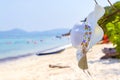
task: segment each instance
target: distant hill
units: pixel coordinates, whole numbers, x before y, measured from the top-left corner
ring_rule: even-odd
[[[0,36],[12,36],[10,35],[15,36],[13,35],[17,36],[15,35],[19,36],[18,35],[20,36],[23,35],[21,36],[25,35],[23,36],[30,35],[34,35],[32,36],[37,35],[43,36],[52,35],[60,35],[64,33],[69,32],[69,29],[66,29],[62,28],[60,29],[56,29],[45,31],[39,31],[41,32],[36,31],[32,32],[28,32],[24,30],[20,29],[14,29],[7,31],[0,31]]]
[[[54,30],[50,30],[46,31],[40,33],[43,35],[44,34],[45,35],[52,34],[50,35],[54,34],[59,35],[64,33],[69,32],[69,29],[52,29]]]
[[[4,35],[5,33],[5,35],[10,34],[8,35],[12,34],[10,35],[17,34],[26,34],[27,32],[23,30],[19,29],[11,29],[13,30],[4,31],[0,31],[0,34]]]

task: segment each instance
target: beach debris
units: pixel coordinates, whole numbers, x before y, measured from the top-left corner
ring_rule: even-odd
[[[105,55],[100,58],[103,59],[114,58],[118,58],[116,57],[120,54],[118,53],[117,53],[115,48],[105,48],[103,49],[102,50],[102,51]]]
[[[56,65],[49,64],[49,68],[61,68],[59,69],[64,68],[70,68],[70,66],[66,66]]]

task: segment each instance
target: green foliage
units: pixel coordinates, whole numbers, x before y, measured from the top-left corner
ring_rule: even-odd
[[[114,8],[110,6],[106,6],[105,9],[105,13],[103,17],[98,21],[98,23],[103,29],[105,33],[106,34],[107,34],[110,40],[116,47],[117,52],[120,53],[120,1],[117,2],[112,5],[116,8],[114,10]]]

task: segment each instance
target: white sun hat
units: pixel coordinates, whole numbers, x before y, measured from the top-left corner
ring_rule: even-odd
[[[72,42],[73,47],[77,48],[77,51],[76,56],[79,62],[78,63],[79,67],[83,69],[87,69],[88,68],[87,64],[87,60],[86,55],[87,51],[94,45],[102,39],[103,35],[104,34],[102,29],[97,23],[99,19],[103,16],[105,12],[104,8],[97,4],[96,3],[94,11],[90,13],[87,17],[86,21],[81,24],[78,24],[74,25],[74,26],[71,31],[70,35],[71,39],[71,44]]]

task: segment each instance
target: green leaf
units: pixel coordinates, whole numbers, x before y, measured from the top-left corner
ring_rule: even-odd
[[[105,9],[105,13],[103,17],[98,21],[98,24],[102,27],[104,31],[108,36],[110,40],[113,44],[114,45],[115,45],[117,52],[120,53],[120,11],[118,10],[118,11],[114,9],[110,6],[106,6]],[[117,2],[112,5],[117,9],[119,9],[120,9],[120,1]],[[116,12],[117,11],[117,13],[113,13]],[[119,57],[120,59],[120,54]]]

